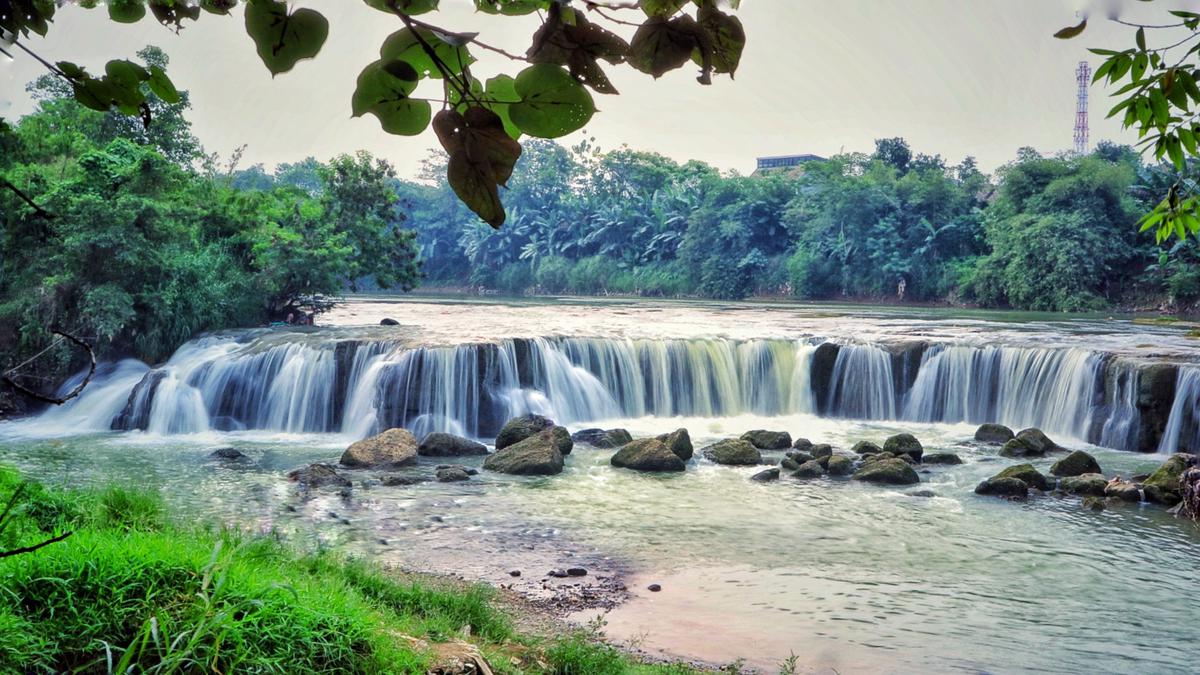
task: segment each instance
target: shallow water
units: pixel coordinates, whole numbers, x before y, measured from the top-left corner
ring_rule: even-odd
[[[347,472],[357,485],[349,498],[328,492],[303,500],[283,477],[288,470],[313,461],[334,461],[351,438],[334,434],[288,434],[259,431],[164,435],[141,432],[72,434],[63,422],[0,424],[0,458],[50,482],[74,485],[121,480],[156,488],[185,513],[285,533],[301,545],[332,545],[376,559],[507,584],[509,570],[521,568],[523,589],[536,594],[545,570],[579,563],[596,575],[626,575],[634,600],[607,614],[609,634],[653,651],[720,662],[741,658],[768,672],[793,652],[804,669],[845,672],[1193,672],[1192,633],[1197,616],[1191,594],[1200,584],[1200,529],[1151,506],[1114,506],[1100,513],[1083,509],[1079,500],[1041,497],[1019,504],[973,495],[973,486],[1011,462],[970,441],[974,426],[828,419],[798,415],[592,420],[582,426],[624,426],[636,437],[687,427],[696,447],[755,428],[780,429],[843,449],[904,430],[919,436],[929,452],[954,451],[968,462],[961,466],[927,468],[920,485],[897,490],[837,479],[751,483],[754,467],[719,467],[697,456],[684,474],[660,476],[615,469],[607,463],[612,452],[578,447],[558,477],[531,479],[483,473],[466,483],[383,487],[376,472]],[[577,330],[691,335],[724,332],[762,337],[802,319],[823,324],[806,330],[862,332],[866,311],[847,319],[826,308],[795,310],[753,307],[743,310],[754,322],[726,318],[715,307],[650,306],[525,307],[529,331],[574,323]],[[1178,328],[1121,323],[1098,338],[1104,319],[1029,321],[1029,317],[903,318],[881,310],[908,331],[985,338],[1011,330],[1029,341],[1095,346],[1095,341],[1146,354],[1145,344],[1168,345],[1186,359],[1189,341]],[[519,328],[522,305],[456,311],[458,304],[349,304],[340,320],[375,320],[378,313],[417,323],[414,334],[471,340]],[[1147,473],[1162,458],[1090,447],[1070,438],[1054,438],[1070,447],[1089,447],[1108,475]],[[208,453],[221,446],[236,446],[249,456],[238,463],[213,460]],[[439,461],[424,460],[407,474],[428,475]],[[644,313],[660,310],[671,318],[650,323]],[[650,582],[663,585],[659,594],[644,590]],[[1051,458],[1033,463],[1047,471]]]

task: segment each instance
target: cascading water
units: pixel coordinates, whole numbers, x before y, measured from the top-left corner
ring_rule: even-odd
[[[1181,367],[1177,376],[1175,397],[1165,429],[1158,449],[1159,453],[1190,452],[1200,452],[1200,367]]]
[[[951,345],[932,347],[927,351],[904,406],[903,419],[925,422],[995,422],[1017,427],[1034,427],[1079,439],[1088,439],[1104,364],[1099,354],[1077,349],[1051,350],[1031,348]]]
[[[236,430],[259,430],[294,433],[331,432],[358,438],[398,425],[421,435],[435,430],[489,439],[508,418],[533,411],[566,424],[641,417],[821,414],[832,417],[929,422],[997,422],[1016,427],[1037,426],[1053,434],[1120,448],[1137,449],[1141,435],[1138,366],[1086,350],[952,344],[882,346],[789,340],[536,338],[477,344],[413,348],[386,340],[358,340],[248,335],[200,338],[184,346],[164,365],[151,371],[133,361],[105,367],[81,397],[64,409],[47,412],[40,421],[49,426],[72,419],[73,428],[139,430],[167,434]],[[1159,449],[1200,447],[1200,367],[1179,370],[1178,395]],[[71,411],[86,413],[80,425]]]

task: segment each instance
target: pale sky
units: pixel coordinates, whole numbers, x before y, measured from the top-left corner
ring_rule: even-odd
[[[1086,0],[744,0],[738,15],[746,25],[748,43],[735,81],[720,75],[709,88],[697,84],[690,64],[656,81],[625,66],[607,68],[621,96],[595,96],[600,111],[586,129],[562,140],[569,143],[590,136],[605,150],[623,145],[748,173],[759,155],[872,151],[875,137],[904,136],[916,151],[941,155],[953,163],[973,154],[987,171],[1013,159],[1018,148],[1030,145],[1047,154],[1071,148],[1076,95],[1075,66],[1080,59],[1101,60],[1085,52],[1088,46],[1123,47],[1132,43],[1131,30],[1095,17],[1083,37],[1058,41],[1050,35],[1099,3]],[[161,46],[171,58],[169,73],[178,87],[191,91],[193,130],[206,148],[226,156],[243,143],[248,146],[241,167],[260,162],[268,165],[365,149],[392,160],[401,176],[413,176],[436,141],[431,131],[414,139],[385,134],[372,116],[350,118],[350,100],[358,71],[378,57],[378,47],[389,33],[402,27],[398,20],[354,0],[300,0],[293,5],[318,9],[331,20],[330,36],[320,55],[273,79],[257,56],[240,18],[203,14],[178,36],[149,17],[132,26],[109,22],[103,9],[61,8],[47,38],[29,39],[28,45],[50,60],[70,60],[98,72],[109,58],[129,58],[146,43]],[[421,17],[450,29],[479,31],[483,40],[523,53],[537,22],[533,17],[493,17],[475,13],[470,0],[442,0],[442,11]],[[45,70],[18,50],[13,61],[0,56],[0,116],[14,118],[33,109],[23,85]],[[1111,107],[1102,88],[1092,88],[1091,138],[1133,142],[1133,136],[1102,116]],[[1128,17],[1161,20],[1168,8],[1197,9],[1197,0],[1145,4],[1126,0]],[[521,65],[476,48],[481,61],[471,69],[482,80],[500,71],[516,75]]]

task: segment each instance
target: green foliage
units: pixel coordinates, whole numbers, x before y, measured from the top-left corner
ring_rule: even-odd
[[[432,124],[449,156],[446,178],[457,197],[485,222],[498,229],[507,218],[497,187],[503,186],[522,148],[513,140],[524,134],[540,138],[556,138],[581,129],[597,110],[591,93],[618,94],[599,62],[618,66],[626,63],[656,78],[693,60],[701,68],[698,82],[711,85],[713,73],[734,75],[747,39],[742,24],[714,0],[676,1],[647,0],[610,6],[595,16],[616,26],[638,26],[631,42],[594,23],[575,7],[556,0],[476,0],[475,7],[485,13],[515,16],[538,12],[543,19],[522,59],[480,39],[478,33],[456,31],[411,18],[439,10],[439,0],[366,0],[365,5],[395,16],[406,26],[390,35],[380,47],[380,59],[361,70],[351,104],[354,117],[372,113],[388,133],[417,136]],[[52,71],[80,103],[99,112],[114,110],[139,117],[148,129],[153,118],[144,88],[169,104],[182,100],[160,64],[145,68],[127,61],[110,60],[102,77],[91,77],[79,66],[61,61]],[[292,9],[282,0],[245,0],[245,30],[254,43],[259,57],[273,76],[293,69],[299,61],[318,56],[331,30],[326,16],[311,8]],[[106,4],[110,20],[136,24],[150,11],[159,22],[180,31],[185,20],[198,20],[202,10],[223,16],[238,4],[236,0],[209,0],[196,4],[164,0],[112,0]],[[0,7],[0,28],[15,36],[46,35],[56,5],[42,0],[26,0]],[[502,53],[531,64],[515,75],[499,73],[483,82],[471,75],[472,46]],[[430,96],[440,96],[442,111],[434,118]],[[435,84],[439,91],[417,95],[422,83]]]

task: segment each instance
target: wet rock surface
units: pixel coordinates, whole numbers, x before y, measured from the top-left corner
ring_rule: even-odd
[[[506,422],[497,436],[495,443],[496,450],[500,450],[526,439],[532,436],[555,426],[553,420],[540,415],[527,415],[515,418]]]
[[[979,426],[974,435],[974,439],[982,443],[1001,445],[1013,439],[1015,435],[1012,429],[1004,425],[987,423]]]
[[[562,472],[564,464],[564,458],[559,449],[561,437],[554,431],[560,427],[545,430],[487,456],[482,466],[487,470],[516,475],[555,475]]]
[[[663,442],[655,438],[647,438],[633,441],[623,446],[610,460],[612,466],[640,471],[655,472],[680,472],[686,470],[686,463]]]
[[[732,465],[753,465],[762,463],[762,457],[760,451],[747,441],[740,439],[725,439],[703,449],[703,455],[709,460],[719,464]]]
[[[487,447],[481,443],[459,436],[442,432],[434,432],[425,436],[418,447],[418,454],[422,456],[435,457],[481,456],[489,453]]]
[[[401,428],[392,428],[372,437],[352,443],[341,456],[340,463],[344,466],[352,468],[394,468],[415,463],[417,457],[419,444],[411,432]]]
[[[892,485],[905,485],[916,484],[920,482],[920,478],[911,465],[897,458],[887,457],[866,464],[852,475],[853,479],[872,483]]]
[[[574,433],[570,436],[574,442],[586,444],[599,449],[605,449],[618,448],[635,440],[628,431],[620,428],[612,429],[588,428]]]
[[[752,430],[742,434],[740,438],[750,443],[760,450],[780,450],[788,448],[792,445],[792,439],[790,433],[786,431]]]

